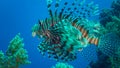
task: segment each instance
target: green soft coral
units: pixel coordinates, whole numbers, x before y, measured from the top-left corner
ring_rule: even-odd
[[[1,51],[0,52],[0,68],[3,68],[5,57],[4,53]]]
[[[23,38],[20,37],[20,33],[14,37],[10,42],[10,43],[6,52],[6,55],[4,55],[4,54],[1,50],[0,53],[0,66],[2,66],[0,68],[18,68],[20,65],[25,64],[29,64],[30,62],[28,59],[27,50],[22,47],[24,47]],[[5,65],[1,65],[3,62],[4,64]]]
[[[23,38],[20,38],[20,34],[17,35],[11,40],[6,53],[8,55],[6,56],[13,55],[19,50],[19,49],[24,47],[23,40]]]
[[[74,68],[74,67],[66,63],[61,63],[59,62],[54,66],[51,68]]]

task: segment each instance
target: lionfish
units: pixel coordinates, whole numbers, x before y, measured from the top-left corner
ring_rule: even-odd
[[[60,1],[62,0],[56,0],[55,3],[51,0],[47,0],[47,6],[50,17],[49,17],[44,20],[39,20],[39,24],[35,24],[35,26],[33,28],[32,35],[35,36],[37,35],[40,38],[44,38],[44,39],[40,44],[38,47],[39,51],[43,54],[42,55],[48,54],[49,59],[51,57],[59,61],[71,61],[76,59],[76,51],[80,51],[89,44],[93,44],[98,45],[98,38],[92,35],[90,35],[90,31],[85,28],[85,25],[81,22],[86,22],[86,19],[94,15],[97,15],[98,13],[98,5],[93,2],[88,3],[85,3],[85,0],[79,1],[80,0],[75,0],[71,3],[70,3],[66,1],[64,3],[61,3],[62,4],[64,4],[61,6],[60,4]],[[53,9],[54,7],[54,11]]]

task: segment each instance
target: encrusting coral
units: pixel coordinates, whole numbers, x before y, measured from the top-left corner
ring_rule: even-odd
[[[61,63],[59,62],[54,66],[51,68],[74,68],[74,67],[66,63]]]
[[[28,59],[27,50],[22,47],[24,47],[23,38],[20,37],[20,33],[17,35],[11,40],[5,55],[4,54],[1,50],[0,53],[0,68],[19,68],[20,65],[25,64],[30,64],[31,63]]]

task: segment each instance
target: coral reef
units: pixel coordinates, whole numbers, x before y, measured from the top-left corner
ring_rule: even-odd
[[[54,68],[74,68],[74,67],[66,63],[63,63],[59,62],[54,66],[51,67]]]
[[[118,16],[116,17],[120,18],[120,7],[119,9],[120,5],[120,0],[113,0],[113,2],[111,6],[112,10],[113,17],[114,16]]]
[[[109,34],[106,34],[102,36],[101,35],[100,41],[98,47],[100,51],[106,55],[111,57],[115,57],[119,55],[114,52],[118,52],[117,51],[120,46],[120,40],[119,36],[115,35],[117,34],[111,33],[107,33]]]
[[[20,37],[20,33],[17,35],[11,40],[5,55],[4,54],[1,50],[0,53],[0,68],[18,68],[20,65],[25,64],[30,64],[31,63],[28,59],[27,50],[22,47],[24,47],[23,38]]]
[[[114,0],[112,4],[111,9],[104,9],[100,14],[100,23],[103,24],[105,29],[106,29],[106,33],[111,32],[116,33],[120,38],[120,8],[119,10],[120,5],[120,1],[118,0]]]
[[[114,57],[110,57],[109,60],[110,60],[112,64],[112,68],[120,68],[120,46],[119,46],[116,51],[115,54],[118,56]]]
[[[104,35],[105,34],[106,35],[101,36],[100,40],[102,41],[99,42],[99,46],[98,47],[101,52],[105,55],[108,56],[108,60],[105,60],[111,62],[111,66],[107,68],[120,68],[119,64],[120,65],[119,61],[120,63],[120,7],[119,9],[120,5],[120,0],[113,0],[111,7],[111,9],[105,9],[101,12],[103,13],[100,13],[100,23],[104,25],[105,31]],[[100,62],[104,63],[105,62],[99,61]]]
[[[113,57],[109,56],[108,56],[104,54],[99,50],[96,52],[98,52],[97,56],[98,54],[98,61],[96,62],[91,62],[89,66],[87,67],[90,68],[120,68],[120,47],[118,47],[115,53],[116,54],[118,55]]]
[[[98,61],[96,63],[92,63],[90,64],[90,68],[102,68],[100,67],[104,68],[102,67],[107,68],[120,68],[119,64],[120,66],[120,38],[117,34],[113,33],[108,33],[100,37],[100,41],[98,47],[98,52],[97,50],[98,54]]]
[[[110,9],[103,9],[100,14],[99,20],[100,18],[100,23],[105,26],[107,22],[111,22],[113,20],[111,19],[112,13]]]

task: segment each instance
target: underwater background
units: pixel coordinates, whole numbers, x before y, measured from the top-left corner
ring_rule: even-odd
[[[56,61],[52,60],[45,56],[43,57],[39,52],[37,48],[40,41],[42,41],[42,39],[34,38],[32,36],[32,31],[31,29],[34,24],[38,23],[38,19],[43,19],[49,16],[46,5],[46,0],[0,0],[0,32],[0,50],[1,50],[5,53],[7,49],[11,39],[17,34],[20,33],[22,38],[24,38],[23,41],[25,45],[24,47],[28,52],[28,54],[29,58],[28,58],[31,62],[31,64],[25,65],[20,66],[20,68],[49,68],[56,64]],[[75,67],[73,68],[86,68],[89,63],[86,59],[87,58],[82,57],[81,54],[78,54],[78,59],[69,63],[73,66]],[[106,8],[110,8],[111,6],[112,0],[92,0],[93,2],[99,5],[99,11],[100,13],[102,9]],[[96,47],[93,45],[92,45],[88,47],[83,52],[89,56],[91,55],[89,52],[93,52],[92,53],[92,58],[95,58],[91,60],[97,60],[96,51]],[[98,21],[98,16],[97,16],[92,19],[97,19]],[[72,2],[72,0],[67,0],[70,2]],[[90,0],[89,0],[86,1],[92,1]]]

